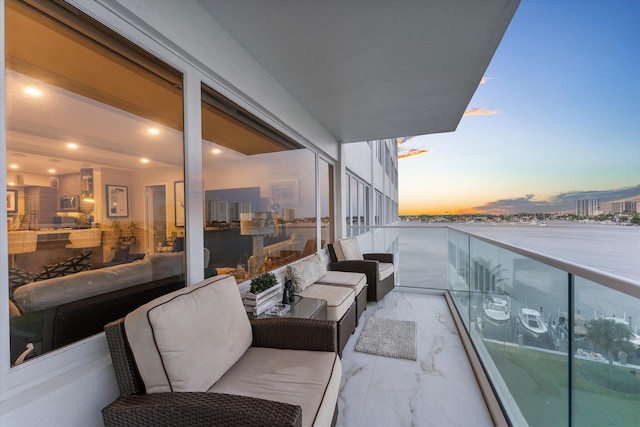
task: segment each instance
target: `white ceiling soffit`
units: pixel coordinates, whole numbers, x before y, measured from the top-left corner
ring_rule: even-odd
[[[384,138],[446,132],[455,130],[519,4],[518,0],[457,1],[378,0],[198,0],[208,12],[240,44],[311,114],[341,142],[353,142]]]

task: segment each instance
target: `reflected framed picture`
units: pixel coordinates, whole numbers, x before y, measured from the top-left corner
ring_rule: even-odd
[[[124,218],[129,216],[128,203],[128,187],[119,185],[106,185],[107,216],[111,218]]]
[[[299,201],[298,194],[298,180],[292,180],[286,181],[269,182],[269,193],[272,201],[281,205],[298,205]]]
[[[16,190],[7,190],[7,212],[10,213],[16,213],[18,210],[18,191]]]
[[[174,181],[174,196],[175,218],[175,227],[185,227],[185,188],[184,181]]]

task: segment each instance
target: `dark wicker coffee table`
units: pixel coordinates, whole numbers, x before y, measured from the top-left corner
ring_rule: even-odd
[[[270,315],[266,313],[263,313],[257,316],[249,315],[251,319],[275,318],[280,317],[303,318],[326,320],[327,318],[327,302],[323,299],[309,298],[297,296],[294,296],[294,301],[289,303],[291,306],[291,310],[282,316]]]

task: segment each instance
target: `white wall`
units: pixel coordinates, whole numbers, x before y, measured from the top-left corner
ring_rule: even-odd
[[[344,144],[344,159],[346,167],[367,183],[371,184],[373,178],[370,158],[371,160],[373,153],[370,146],[367,142],[360,142],[358,143],[354,143]],[[363,160],[367,158],[367,162]]]

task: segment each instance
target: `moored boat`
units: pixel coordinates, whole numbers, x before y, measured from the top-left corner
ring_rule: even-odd
[[[494,296],[488,295],[483,302],[483,306],[485,321],[492,323],[497,326],[507,324],[511,317],[509,298],[505,296]]]
[[[521,308],[518,314],[518,333],[525,333],[530,337],[534,339],[546,339],[548,335],[548,328],[542,319],[541,315],[537,310],[526,308]]]

